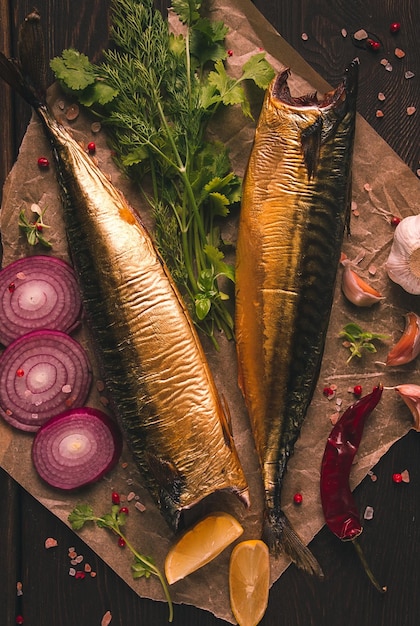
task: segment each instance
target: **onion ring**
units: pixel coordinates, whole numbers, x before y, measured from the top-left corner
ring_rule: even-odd
[[[88,407],[81,407],[66,411],[50,419],[38,432],[35,436],[32,447],[32,457],[33,463],[40,477],[52,487],[64,490],[73,490],[97,481],[106,473],[114,467],[122,451],[122,439],[121,434],[115,422],[107,415],[101,411]]]
[[[8,265],[0,271],[0,342],[5,346],[9,345],[13,340],[33,330],[44,328],[70,333],[78,324],[81,315],[82,303],[75,273],[72,267],[66,262],[58,258],[41,255],[20,258]]]
[[[92,379],[91,367],[86,353],[82,346],[66,333],[50,329],[33,331],[18,338],[7,347],[0,358],[0,415],[11,425],[21,430],[35,432],[50,418],[70,408],[83,405],[88,395]]]

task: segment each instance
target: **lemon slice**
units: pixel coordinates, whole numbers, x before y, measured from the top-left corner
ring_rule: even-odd
[[[229,585],[231,609],[235,618],[240,626],[256,626],[261,620],[267,608],[269,592],[270,572],[269,551],[267,546],[262,540],[247,540],[236,545],[231,554],[229,572]]]
[[[168,583],[172,584],[207,564],[217,556],[243,533],[243,529],[239,522],[230,514],[223,512],[218,512],[209,515],[186,532],[170,549],[165,560],[165,573]]]

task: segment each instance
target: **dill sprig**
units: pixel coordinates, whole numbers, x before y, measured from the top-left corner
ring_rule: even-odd
[[[232,78],[227,73],[224,62],[227,57],[225,46],[226,26],[201,15],[202,3],[196,0],[172,0],[172,8],[184,26],[184,35],[174,35],[159,11],[154,8],[152,0],[113,0],[111,7],[111,35],[114,45],[105,51],[103,61],[95,66],[83,55],[74,50],[63,51],[63,56],[52,60],[51,65],[58,79],[75,94],[81,103],[91,108],[108,128],[111,146],[122,169],[139,184],[155,215],[155,241],[182,294],[196,324],[217,344],[215,330],[223,330],[228,338],[233,337],[233,320],[226,302],[230,297],[223,291],[225,283],[234,283],[234,268],[224,260],[226,248],[220,234],[220,225],[240,199],[242,180],[233,172],[226,146],[216,141],[209,141],[206,133],[208,125],[220,107],[238,105],[245,116],[251,116],[250,106],[244,90],[244,81],[250,80],[264,90],[275,74],[262,52],[256,54],[247,61],[239,78]]]

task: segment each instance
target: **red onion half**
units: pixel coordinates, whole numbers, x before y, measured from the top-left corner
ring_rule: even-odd
[[[38,432],[34,439],[32,449],[32,458],[35,468],[42,479],[53,487],[64,490],[73,490],[96,481],[113,468],[118,460],[122,450],[122,437],[114,421],[103,412],[89,407],[82,407],[64,412],[48,421]]]
[[[91,367],[85,351],[79,343],[64,332],[53,330],[36,330],[17,339],[8,346],[0,358],[0,413],[7,422],[21,430],[35,432],[50,418],[72,407],[82,406],[86,400],[92,380]]]
[[[40,255],[22,258],[8,265],[0,271],[0,341],[5,347],[18,337],[30,331],[43,328],[54,329],[68,333],[76,327],[81,314],[81,296],[73,268],[63,260],[53,257]]]

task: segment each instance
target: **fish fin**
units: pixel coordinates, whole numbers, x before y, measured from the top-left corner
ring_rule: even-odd
[[[311,551],[303,542],[294,530],[285,514],[281,511],[270,511],[267,515],[264,526],[264,539],[273,554],[278,555],[281,551],[292,560],[297,567],[311,574],[316,575],[320,578],[324,577],[323,572],[317,560]]]
[[[321,116],[313,124],[301,132],[301,143],[304,160],[308,175],[308,181],[315,175],[319,161],[320,150],[321,144],[323,123]]]

